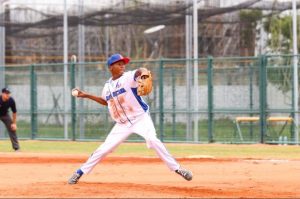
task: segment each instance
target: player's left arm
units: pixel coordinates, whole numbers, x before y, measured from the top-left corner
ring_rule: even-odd
[[[16,131],[17,130],[17,126],[16,122],[17,118],[17,113],[13,113],[12,118],[13,121],[12,122],[11,127],[13,131]]]
[[[14,131],[18,130],[17,129],[17,112],[16,105],[14,100],[12,100],[12,104],[11,107],[13,113],[12,114],[12,120],[11,129]]]

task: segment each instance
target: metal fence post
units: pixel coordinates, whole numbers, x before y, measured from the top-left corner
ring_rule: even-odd
[[[75,97],[71,97],[71,114],[72,136],[72,140],[75,141],[76,139],[76,102]],[[75,88],[75,62],[72,62],[71,65],[71,75],[70,79],[71,89],[74,88]]]
[[[266,133],[266,111],[266,95],[267,97],[266,90],[267,92],[266,85],[267,78],[266,61],[266,57],[264,56],[260,56],[259,59],[260,59],[259,74],[259,84],[260,82],[259,89],[260,108],[260,127],[261,143],[263,143],[265,142],[264,137]]]
[[[213,108],[214,110],[213,103],[213,57],[209,56],[207,60],[207,76],[208,94],[208,140],[209,142],[213,142]]]
[[[248,67],[250,67],[249,74],[249,103],[250,101],[249,106],[251,112],[250,115],[252,118],[253,114],[253,104],[254,106],[253,101],[253,73],[254,75],[253,68],[254,68],[252,64]],[[251,121],[250,126],[250,138],[253,139],[253,124]]]
[[[164,76],[163,60],[160,60],[159,75],[159,125],[160,135],[160,139],[163,143],[164,135],[164,96],[164,92],[163,88],[164,86],[163,82]]]
[[[172,69],[171,73],[172,75],[172,136],[173,140],[175,140],[176,130],[176,88],[175,83],[176,85],[175,69]]]
[[[37,132],[37,84],[35,71],[35,67],[36,66],[32,65],[30,67],[30,91],[31,101],[30,99],[31,105],[31,138],[34,139],[36,138]]]
[[[291,114],[291,116],[293,119],[295,121],[295,109],[294,111],[295,103],[294,105],[295,101],[295,91],[294,93],[295,89],[294,79],[291,81],[293,82],[291,88],[292,93],[291,104],[291,108],[292,110],[290,114]],[[291,138],[291,139],[295,138],[295,132],[296,128],[295,130],[296,127],[295,122],[293,122],[292,123],[290,128]],[[292,74],[294,75],[295,70],[294,72],[293,67],[293,65],[291,70],[293,71]]]

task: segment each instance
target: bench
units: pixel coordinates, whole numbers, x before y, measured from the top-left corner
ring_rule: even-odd
[[[280,135],[281,137],[281,135],[287,124],[290,124],[294,122],[292,121],[294,121],[292,117],[269,117],[268,119],[267,117],[267,122],[268,124],[274,122],[285,122],[281,129],[278,132],[278,133],[273,130],[276,134],[277,133],[278,138]],[[272,129],[271,127],[270,129]]]
[[[243,141],[243,138],[241,130],[239,124],[243,122],[257,122],[261,119],[258,117],[254,116],[252,117],[236,117],[235,120],[236,127],[241,141]],[[293,118],[291,117],[269,117],[265,120],[267,120],[267,123],[276,122],[285,122],[285,123],[279,132],[279,136],[282,133],[287,123],[291,123],[293,122]]]

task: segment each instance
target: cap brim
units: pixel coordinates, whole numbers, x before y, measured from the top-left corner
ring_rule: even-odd
[[[126,57],[124,57],[123,60],[125,63],[126,64],[130,62],[130,58]]]
[[[127,57],[123,57],[123,58],[112,63],[110,65],[114,64],[121,61],[124,61],[125,64],[128,64],[130,62],[130,58]]]

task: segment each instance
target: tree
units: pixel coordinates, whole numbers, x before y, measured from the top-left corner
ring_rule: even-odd
[[[289,15],[285,16],[275,16],[273,15],[267,19],[264,24],[264,28],[268,35],[268,42],[270,53],[275,54],[280,54],[282,56],[274,57],[270,57],[268,60],[268,65],[272,67],[268,69],[268,80],[280,90],[284,93],[288,93],[292,88],[293,84],[292,77],[293,77],[292,56],[285,56],[281,54],[291,54],[292,54],[293,44],[292,39],[293,41],[292,26],[292,16]],[[297,40],[298,46],[298,53],[300,49],[300,39]],[[299,25],[296,31],[299,32]],[[299,15],[296,20],[299,21]]]
[[[293,49],[292,42],[293,37],[292,30],[292,16],[289,16],[291,15],[281,17],[277,15],[275,16],[273,15],[267,19],[264,24],[264,28],[265,30],[269,35],[268,43],[271,50],[271,52],[281,53],[285,54],[289,54],[292,53],[292,47]],[[300,42],[299,38],[297,42],[298,44],[298,52],[300,49]],[[298,15],[297,20],[299,22],[300,18]],[[299,27],[298,25],[297,32],[299,32]]]
[[[241,33],[241,41],[240,45],[241,49],[247,49],[252,51],[252,53],[244,53],[244,56],[249,56],[254,54],[255,42],[255,33],[257,22],[257,21],[261,20],[262,16],[262,11],[260,10],[241,10],[239,14],[239,15],[241,26],[240,35]]]

